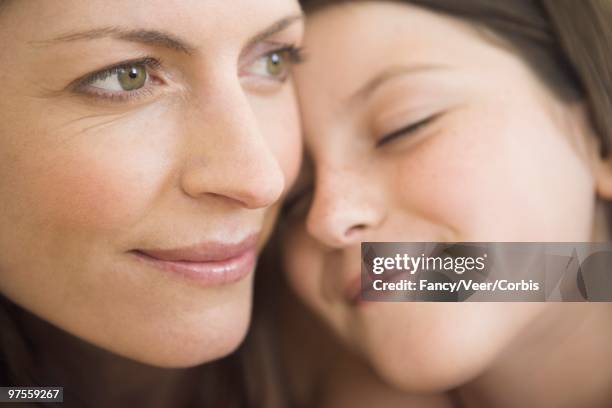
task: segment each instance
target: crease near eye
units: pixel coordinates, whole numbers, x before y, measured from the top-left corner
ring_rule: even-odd
[[[407,125],[385,135],[378,139],[376,143],[376,147],[380,147],[389,143],[401,137],[413,135],[434,121],[443,114],[441,113],[436,113],[416,122]]]

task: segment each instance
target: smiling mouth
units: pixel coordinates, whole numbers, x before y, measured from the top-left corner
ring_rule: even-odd
[[[360,276],[354,279],[348,287],[345,293],[345,299],[350,306],[357,307],[363,307],[367,305],[381,301],[391,301],[396,295],[392,293],[387,293],[374,290],[371,286],[375,279],[370,276],[367,276],[366,289],[362,289],[362,278],[360,273]],[[384,282],[397,282],[404,278],[410,277],[410,274],[405,271],[394,271],[389,273]]]
[[[254,233],[237,243],[227,243],[215,241],[202,242],[191,246],[168,249],[137,249],[128,252],[136,257],[136,259],[165,273],[190,281],[203,287],[211,287],[225,285],[240,281],[249,275],[254,270],[257,258],[257,248],[259,233]]]

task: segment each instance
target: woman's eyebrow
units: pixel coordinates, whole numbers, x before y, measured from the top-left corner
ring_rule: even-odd
[[[268,27],[252,37],[247,43],[247,47],[251,46],[256,43],[262,41],[271,36],[283,30],[288,27],[292,24],[297,21],[303,20],[304,16],[302,13],[298,14],[287,16],[277,21]]]
[[[121,40],[159,46],[188,54],[192,54],[196,50],[195,46],[191,45],[186,41],[166,32],[156,30],[136,29],[132,30],[119,27],[103,27],[84,31],[63,34],[50,40],[34,41],[35,45],[43,46],[52,45],[58,43],[97,39],[109,37]]]
[[[192,55],[198,48],[185,40],[163,31],[158,30],[136,29],[128,29],[110,26],[98,28],[77,32],[71,32],[60,35],[49,40],[33,41],[31,43],[37,46],[46,46],[61,43],[88,40],[92,40],[109,37],[125,41],[134,42],[162,47]],[[297,20],[301,20],[304,15],[298,14],[285,17],[279,20],[249,39],[247,44],[251,45],[267,38],[283,30]]]

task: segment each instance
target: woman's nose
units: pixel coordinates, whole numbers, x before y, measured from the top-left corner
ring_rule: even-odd
[[[198,117],[190,127],[191,152],[189,154],[191,161],[185,166],[181,179],[181,185],[184,192],[191,197],[213,196],[227,199],[243,207],[251,209],[268,207],[279,199],[285,188],[285,176],[268,138],[263,132],[244,92],[239,86],[232,89],[226,88],[220,98],[215,101],[216,108],[211,108],[212,103],[193,115]]]
[[[340,248],[363,241],[375,229],[383,222],[386,212],[382,197],[377,193],[376,188],[361,171],[344,171],[335,173],[330,170],[325,172],[319,171],[317,178],[317,184],[306,222],[306,226],[309,234],[330,248]]]

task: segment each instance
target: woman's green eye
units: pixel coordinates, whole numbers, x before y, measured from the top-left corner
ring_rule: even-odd
[[[135,65],[125,68],[120,68],[117,74],[119,83],[123,90],[127,90],[126,91],[138,89],[144,86],[147,78],[147,72],[145,67],[140,65]]]
[[[96,76],[89,84],[89,86],[107,91],[121,92],[122,91],[131,91],[139,89],[145,86],[148,78],[148,74],[146,66],[143,64],[131,64],[125,66],[114,68],[96,75]]]
[[[280,52],[275,52],[267,55],[267,64],[266,68],[269,75],[275,77],[282,76],[286,70],[286,62],[284,57]]]
[[[264,55],[255,60],[247,70],[249,74],[272,79],[279,81],[283,81],[288,77],[291,63],[289,52],[288,50],[277,50]]]

